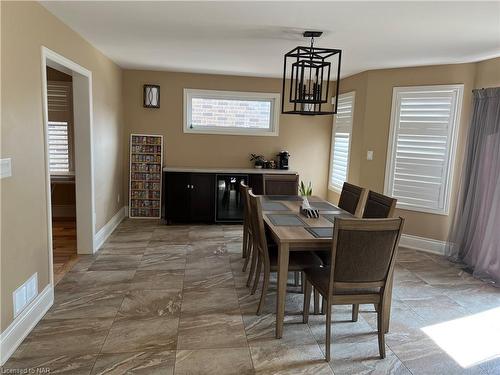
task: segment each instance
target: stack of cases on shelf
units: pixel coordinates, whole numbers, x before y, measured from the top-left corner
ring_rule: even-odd
[[[162,171],[163,149],[163,136],[155,135],[131,134],[130,139],[130,170],[129,203],[129,217],[134,218],[160,218],[161,214],[161,185]]]

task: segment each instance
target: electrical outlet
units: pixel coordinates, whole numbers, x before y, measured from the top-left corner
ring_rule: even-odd
[[[38,286],[37,273],[34,273],[29,279],[13,292],[13,297],[14,317],[18,315],[29,303],[33,301],[38,294]]]
[[[0,159],[0,178],[12,177],[12,165],[11,158],[7,158],[3,159]]]
[[[368,152],[367,150],[367,160],[373,160],[373,151],[369,150]]]

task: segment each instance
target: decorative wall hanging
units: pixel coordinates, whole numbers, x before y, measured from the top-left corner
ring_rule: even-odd
[[[146,84],[145,86],[144,84],[143,99],[143,106],[146,108],[160,108],[160,87],[161,86],[157,85]]]
[[[287,114],[314,115],[331,115],[337,113],[337,105],[339,90],[339,81],[341,61],[341,50],[314,47],[314,39],[322,35],[322,31],[304,31],[303,36],[311,39],[310,47],[299,46],[284,55],[284,64],[282,94],[282,113]]]

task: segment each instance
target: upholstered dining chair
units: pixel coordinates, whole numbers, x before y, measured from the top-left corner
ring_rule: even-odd
[[[390,314],[388,307],[390,302],[393,272],[398,249],[398,245],[404,221],[401,217],[390,219],[339,219],[335,221],[330,257],[330,266],[304,269],[305,281],[303,322],[307,324],[309,315],[311,288],[314,287],[326,299],[326,360],[330,361],[332,305],[374,304],[378,306],[377,311],[377,326],[380,358],[385,358],[385,314]]]
[[[380,194],[370,190],[367,197],[362,218],[389,218],[393,216],[397,201],[397,199]]]
[[[254,282],[252,292],[255,292],[259,282],[262,269],[263,271],[263,283],[261,295],[257,311],[257,315],[261,314],[267,292],[269,286],[270,272],[278,272],[278,253],[276,247],[270,248],[268,245],[268,239],[266,235],[260,198],[249,191],[249,196],[254,239],[252,244],[257,251],[258,256]],[[312,267],[318,267],[322,265],[321,261],[313,251],[291,251],[289,257],[289,265],[288,267],[290,272],[302,272],[305,268]]]
[[[364,188],[351,184],[347,182],[344,182],[340,196],[339,200],[338,207],[350,213],[355,216],[360,218],[362,215],[364,203],[365,203],[367,190]]]

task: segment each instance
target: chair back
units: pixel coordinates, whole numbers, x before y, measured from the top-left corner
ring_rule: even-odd
[[[393,217],[394,212],[396,205],[397,199],[393,198],[380,194],[370,190],[367,198],[363,214],[363,218],[388,218]]]
[[[338,207],[352,214],[357,217],[361,217],[362,213],[363,202],[365,199],[366,189],[349,183],[348,182],[344,182],[342,190],[339,201]]]
[[[248,192],[252,189],[244,183],[245,182],[241,180],[239,190],[240,188],[240,197],[241,195],[243,201],[244,215],[244,225],[248,226],[249,224],[249,213],[250,209],[249,204],[249,199]]]
[[[269,266],[269,256],[267,244],[267,240],[265,230],[264,222],[262,212],[262,208],[260,198],[249,191],[248,193],[249,199],[249,203],[251,208],[250,213],[252,225],[253,244],[255,248],[257,248],[264,262]]]
[[[263,174],[263,195],[298,195],[298,187],[299,175],[267,174]]]
[[[391,278],[398,249],[399,242],[404,222],[404,218],[394,218],[390,219],[335,219],[331,253],[331,262],[329,286],[329,292],[333,293],[334,288],[345,289],[376,288],[384,288],[387,282]]]

